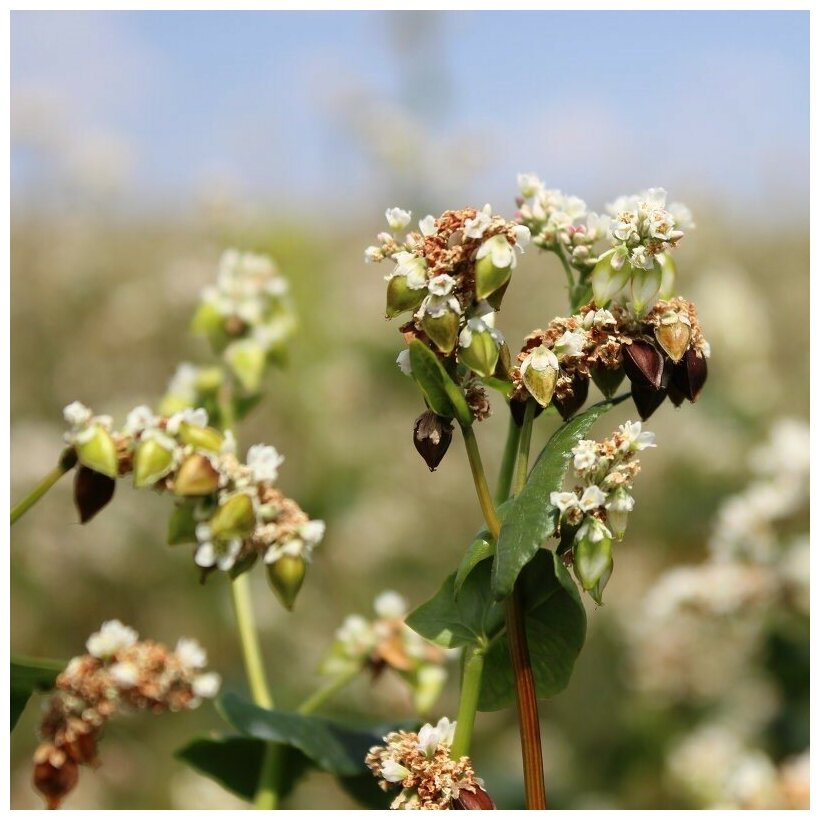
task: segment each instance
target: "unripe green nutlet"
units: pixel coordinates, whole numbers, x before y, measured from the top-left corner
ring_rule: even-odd
[[[180,422],[178,434],[181,441],[196,448],[214,452],[219,452],[224,441],[223,435],[218,431],[211,427],[201,427],[185,422]]]
[[[216,491],[219,486],[219,474],[215,469],[208,458],[200,454],[193,454],[183,461],[174,480],[173,493],[182,496],[201,496],[208,495]]]
[[[302,586],[306,574],[307,564],[301,556],[284,555],[271,564],[267,566],[267,576],[271,587],[286,609],[292,610],[297,596]]]
[[[494,374],[499,357],[499,346],[491,331],[482,323],[477,327],[470,325],[471,320],[459,335],[459,360],[479,376],[486,378]]]
[[[485,241],[480,247],[476,255],[475,272],[475,284],[476,296],[478,300],[485,299],[497,291],[508,282],[516,262],[515,252],[504,234],[496,234]]]
[[[520,371],[524,385],[536,401],[543,407],[548,407],[552,398],[559,371],[559,367],[557,358],[551,349],[541,345],[530,352],[526,359],[521,364]]]
[[[662,269],[658,261],[654,259],[653,266],[650,270],[637,268],[633,269],[631,284],[631,298],[633,310],[641,317],[655,301],[662,285]]]
[[[79,462],[99,473],[113,478],[117,478],[119,461],[116,444],[108,431],[98,423],[78,434],[75,443],[75,448]]]
[[[210,529],[214,537],[225,540],[235,538],[244,538],[252,532],[256,522],[256,518],[252,501],[248,493],[238,493],[230,498],[218,508],[209,522]]]
[[[425,333],[441,352],[448,355],[453,351],[458,341],[460,317],[456,312],[449,309],[445,309],[435,315],[425,312],[421,324]]]
[[[590,276],[590,282],[592,287],[594,300],[597,307],[604,308],[610,301],[628,282],[632,273],[632,267],[618,248],[602,256],[596,264]]]
[[[573,551],[573,563],[576,576],[584,589],[588,591],[593,590],[607,573],[611,573],[613,565],[612,552],[612,539],[599,532],[600,538],[594,541],[588,531],[586,535],[575,543]]]
[[[397,273],[388,280],[386,307],[385,314],[387,318],[392,318],[406,311],[412,311],[419,307],[426,294],[426,283],[423,281],[421,288],[412,288],[408,282],[408,277]]]
[[[135,451],[133,461],[134,486],[138,488],[144,487],[155,483],[170,472],[174,463],[173,451],[164,446],[155,438],[149,438],[140,442]]]
[[[266,351],[255,339],[241,339],[230,344],[225,350],[225,359],[233,374],[245,391],[256,392],[260,386],[266,363]]]

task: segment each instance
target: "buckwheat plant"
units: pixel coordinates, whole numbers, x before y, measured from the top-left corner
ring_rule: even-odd
[[[189,546],[192,568],[204,583],[212,578],[230,587],[251,702],[231,691],[220,697],[219,710],[237,736],[198,738],[177,752],[179,758],[261,808],[274,808],[310,767],[332,773],[357,796],[356,777],[368,777],[364,756],[389,726],[352,728],[312,714],[354,677],[394,669],[410,689],[410,712],[428,714],[445,683],[447,653],[405,627],[406,603],[394,592],[377,597],[373,622],[352,615],[340,629],[322,667],[322,684],[293,711],[276,710],[252,609],[248,573],[258,564],[264,567],[271,588],[286,610],[292,610],[325,529],[277,486],[284,458],[272,444],[254,443],[241,455],[237,445],[238,423],[260,401],[268,368],[285,361],[285,345],[297,327],[286,281],[268,257],[228,250],[220,261],[216,285],[205,288],[191,328],[206,337],[217,360],[203,365],[180,364],[155,412],[147,404],[132,408],[120,426],[76,400],[65,405],[65,447],[54,470],[10,512],[12,524],[33,507],[63,474],[74,470],[74,498],[81,523],[88,524],[111,500],[122,483],[168,496],[167,544]],[[47,706],[34,759],[33,781],[51,809],[58,807],[77,782],[79,765],[98,765],[97,745],[107,721],[118,712],[146,711],[152,713],[192,708],[217,695],[220,679],[216,673],[205,673],[206,651],[194,640],[182,639],[173,652],[152,641],[138,641],[136,631],[111,619],[87,641],[88,654],[63,663],[18,658],[12,661],[13,725],[34,689],[57,689]]]
[[[489,206],[451,210],[421,219],[413,230],[410,211],[390,207],[386,213],[388,228],[365,252],[365,262],[387,262],[386,317],[399,318],[405,345],[396,363],[418,385],[425,407],[413,426],[413,443],[432,472],[447,453],[456,424],[461,430],[485,526],[437,593],[408,616],[407,625],[440,647],[462,651],[461,700],[455,724],[443,717],[436,728],[389,734],[366,758],[381,787],[394,795],[392,808],[493,808],[493,802],[473,770],[469,754],[476,713],[517,703],[527,807],[546,808],[537,699],[551,696],[566,686],[585,637],[586,617],[578,586],[599,605],[614,568],[613,543],[624,537],[642,452],[655,446],[654,435],[641,426],[668,397],[676,405],[697,400],[706,380],[709,351],[693,304],[675,293],[674,252],[693,222],[685,206],[667,203],[662,188],[618,198],[603,215],[590,213],[582,200],[550,189],[534,174],[519,175],[518,212],[508,221]],[[511,347],[495,321],[521,255],[532,245],[557,256],[566,274],[569,310],[526,335],[521,345]],[[492,413],[488,390],[497,391],[509,409],[508,434],[494,494],[490,492],[474,428]],[[585,437],[597,419],[631,396],[641,421],[628,421],[602,442]],[[563,419],[530,468],[533,418],[545,411]],[[585,409],[591,381],[604,397]],[[625,378],[629,392],[616,392]]]

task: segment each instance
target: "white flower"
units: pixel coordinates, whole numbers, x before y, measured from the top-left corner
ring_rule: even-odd
[[[654,255],[643,245],[639,245],[634,249],[630,258],[630,264],[635,268],[646,270],[652,270],[655,263]]]
[[[451,746],[453,741],[456,726],[456,722],[450,722],[447,717],[443,717],[434,728],[431,724],[426,724],[422,726],[418,733],[418,749],[424,752],[427,757],[431,757],[435,752],[439,745]]]
[[[224,431],[223,437],[223,441],[220,447],[220,454],[230,454],[232,455],[236,454],[237,448],[237,442],[232,430],[229,429]]]
[[[550,503],[559,510],[561,514],[565,513],[568,510],[578,506],[579,500],[575,492],[551,492],[550,497]]]
[[[638,224],[638,218],[636,213],[628,211],[622,211],[612,221],[610,227],[610,234],[617,240],[624,242],[638,238],[637,228]]]
[[[250,447],[247,454],[247,464],[256,482],[276,482],[278,475],[278,470],[285,458],[279,454],[275,447],[269,445],[257,444]]]
[[[368,246],[364,252],[364,259],[366,263],[372,263],[381,261],[384,257],[382,249],[377,246]]]
[[[192,682],[192,689],[195,695],[200,698],[214,698],[218,693],[221,683],[221,679],[218,673],[214,672],[208,672],[195,677]]]
[[[581,440],[572,450],[574,458],[574,468],[579,474],[595,466],[598,458],[596,450],[596,442],[593,440]]]
[[[517,182],[519,190],[522,196],[529,199],[544,189],[544,184],[540,178],[534,173],[519,173],[517,176]]]
[[[197,565],[203,568],[209,568],[214,566],[223,571],[228,571],[233,567],[242,547],[242,539],[236,538],[225,541],[213,540],[210,526],[206,523],[199,523],[196,528],[196,536],[199,543],[194,554],[194,560]]]
[[[449,295],[452,291],[456,283],[454,278],[446,274],[440,274],[429,281],[428,286],[428,290],[432,295],[440,297]]]
[[[89,653],[95,657],[102,659],[109,659],[121,650],[133,645],[138,640],[138,633],[133,629],[124,625],[120,621],[115,619],[103,623],[99,631],[92,634],[86,643],[86,647]]]
[[[205,650],[196,640],[187,638],[180,638],[177,643],[175,650],[175,654],[183,666],[192,669],[197,669],[204,668],[207,664],[207,655]]]
[[[403,229],[409,224],[411,217],[411,212],[395,207],[386,209],[385,216],[389,226],[392,231],[398,231]]]
[[[141,405],[134,408],[128,413],[124,427],[122,432],[133,434],[143,430],[150,429],[156,425],[157,419],[152,410],[147,405]]]
[[[622,434],[625,440],[621,447],[622,450],[641,451],[656,446],[655,441],[655,433],[648,431],[642,432],[642,425],[640,421],[633,422],[629,421],[619,427],[619,430]]]
[[[579,502],[579,506],[585,512],[590,512],[604,505],[607,497],[605,493],[596,485],[589,485],[584,491]]]
[[[199,368],[191,363],[185,362],[180,364],[168,383],[167,392],[172,395],[187,403],[193,404],[196,400],[197,396],[197,383],[199,375]]]
[[[75,428],[83,427],[91,421],[93,414],[90,409],[79,401],[75,401],[64,407],[63,412],[64,419]]]
[[[516,264],[516,255],[513,248],[509,243],[505,236],[501,234],[496,234],[488,239],[480,246],[476,255],[476,260],[479,260],[490,254],[493,266],[499,269],[503,269],[508,267],[515,268]]]
[[[587,515],[575,536],[575,541],[579,542],[586,539],[593,543],[597,543],[607,538],[612,538],[612,534],[608,528],[597,519]]]
[[[131,688],[139,681],[139,671],[135,664],[128,662],[121,662],[112,665],[109,671],[112,677],[117,684],[124,688]]]
[[[567,330],[555,343],[554,350],[559,358],[577,357],[583,354],[583,349],[586,342],[586,334],[582,331],[571,331]]]
[[[541,345],[530,352],[520,366],[520,373],[523,375],[529,367],[538,372],[546,371],[548,368],[559,369],[559,365],[558,360],[553,351],[543,345]]]
[[[426,261],[422,258],[406,251],[401,251],[393,256],[398,265],[391,274],[386,277],[388,280],[394,276],[404,276],[408,287],[415,290],[421,289],[427,285],[427,268]]]
[[[370,651],[375,642],[376,638],[371,625],[366,619],[359,615],[354,614],[346,617],[342,624],[336,631],[335,637],[344,647],[346,654],[351,657],[357,657]]]
[[[407,613],[407,605],[405,600],[399,593],[392,591],[384,591],[374,600],[374,610],[378,617],[385,619],[400,619]]]
[[[412,773],[394,759],[386,759],[381,766],[381,775],[384,780],[391,783],[398,783],[402,781]]]
[[[674,202],[669,204],[668,208],[674,220],[676,227],[682,230],[690,230],[696,228],[691,210],[683,203]]]
[[[436,221],[435,217],[431,215],[428,215],[419,221],[419,229],[424,237],[435,235],[436,231]]]
[[[299,526],[299,534],[306,544],[311,548],[321,542],[324,536],[326,528],[325,522],[321,520],[311,520]]]
[[[477,212],[475,217],[470,219],[465,220],[463,231],[464,237],[472,239],[480,239],[489,225],[490,225],[492,220],[491,216],[492,210],[490,205],[486,204],[482,210]]]
[[[182,422],[194,427],[205,427],[208,423],[208,415],[206,410],[202,408],[187,408],[169,417],[166,427],[166,431],[171,435],[177,435]]]
[[[403,374],[407,376],[412,376],[412,369],[410,359],[410,351],[406,348],[400,352],[396,360],[396,363]]]
[[[516,246],[520,251],[529,244],[531,240],[531,233],[529,228],[524,225],[517,225],[512,229],[516,240]]]

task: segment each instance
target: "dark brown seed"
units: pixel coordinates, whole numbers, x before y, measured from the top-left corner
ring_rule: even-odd
[[[518,427],[522,426],[524,419],[527,401],[511,399],[509,404],[511,413],[515,422]],[[534,401],[535,407],[533,418],[536,418],[543,412],[544,408],[536,402]]]
[[[622,381],[625,375],[623,367],[619,367],[614,369],[608,368],[599,363],[595,363],[590,370],[591,376],[596,385],[607,398],[611,398],[615,393]]]
[[[44,795],[48,809],[58,809],[64,798],[74,789],[78,779],[78,765],[70,758],[66,758],[59,768],[46,761],[35,764],[33,778],[34,787]]]
[[[633,384],[632,389],[632,397],[641,419],[644,421],[648,419],[663,402],[667,396],[667,391],[662,389],[639,387]]]
[[[691,402],[696,401],[705,383],[708,373],[706,359],[691,347],[686,352],[682,360],[675,366],[672,376],[672,383],[679,392]]]
[[[572,379],[572,392],[559,399],[557,395],[553,396],[552,402],[558,410],[560,414],[565,421],[575,414],[583,405],[587,399],[589,388],[589,378],[578,373],[575,373]]]
[[[686,398],[686,396],[679,390],[674,381],[671,381],[668,387],[667,393],[670,400],[674,405],[676,407],[680,407]]]
[[[451,421],[442,418],[428,410],[416,419],[414,427],[413,442],[416,449],[422,457],[430,470],[434,471],[441,462],[451,443],[453,426]]]
[[[466,789],[461,789],[459,793],[459,797],[453,801],[453,809],[458,810],[495,810],[496,807],[490,795],[479,786],[475,786],[475,791],[469,791]]]
[[[90,520],[111,501],[115,491],[116,483],[115,479],[95,471],[81,464],[76,471],[74,485],[74,497],[75,505],[79,513],[81,523],[86,523]]]
[[[645,388],[660,389],[664,365],[664,357],[655,345],[637,338],[631,344],[622,346],[622,359],[625,373],[634,386]]]

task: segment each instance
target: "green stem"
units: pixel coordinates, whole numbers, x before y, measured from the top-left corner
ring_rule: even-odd
[[[10,525],[13,525],[49,491],[63,475],[75,466],[77,461],[76,453],[73,448],[68,448],[62,454],[57,466],[48,473],[27,496],[12,507],[10,514]]]
[[[561,244],[556,243],[555,248],[555,252],[558,257],[559,258],[564,269],[567,280],[569,293],[571,302],[574,303],[575,280],[570,266],[560,245]]]
[[[511,414],[510,414],[506,441],[495,494],[496,507],[509,499],[513,473],[516,461],[521,431]]]
[[[484,663],[485,651],[484,647],[473,645],[464,648],[464,659],[459,708],[455,733],[451,751],[451,756],[455,761],[468,754],[471,742],[478,704]]]
[[[343,688],[355,678],[357,677],[362,670],[362,666],[356,666],[346,671],[315,692],[299,705],[297,712],[304,715],[312,714],[332,696]]]
[[[265,672],[260,643],[252,607],[249,582],[247,572],[235,577],[231,584],[231,589],[245,668],[254,703],[263,708],[270,709],[274,708],[274,702]],[[279,788],[279,774],[282,758],[282,746],[270,742],[266,746],[254,802],[255,809],[274,809],[278,806]]]
[[[507,605],[506,622],[508,640],[516,687],[516,696],[521,742],[526,801],[529,810],[546,809],[546,792],[544,780],[539,717],[536,690],[527,641],[523,603],[520,582],[517,580]],[[517,495],[526,484],[534,409],[534,403],[531,399],[527,404],[520,437],[513,494]]]
[[[490,492],[484,471],[478,445],[472,427],[466,426],[462,430],[466,449],[474,483],[480,506],[488,528],[493,538],[497,539],[500,532],[500,524]]]

